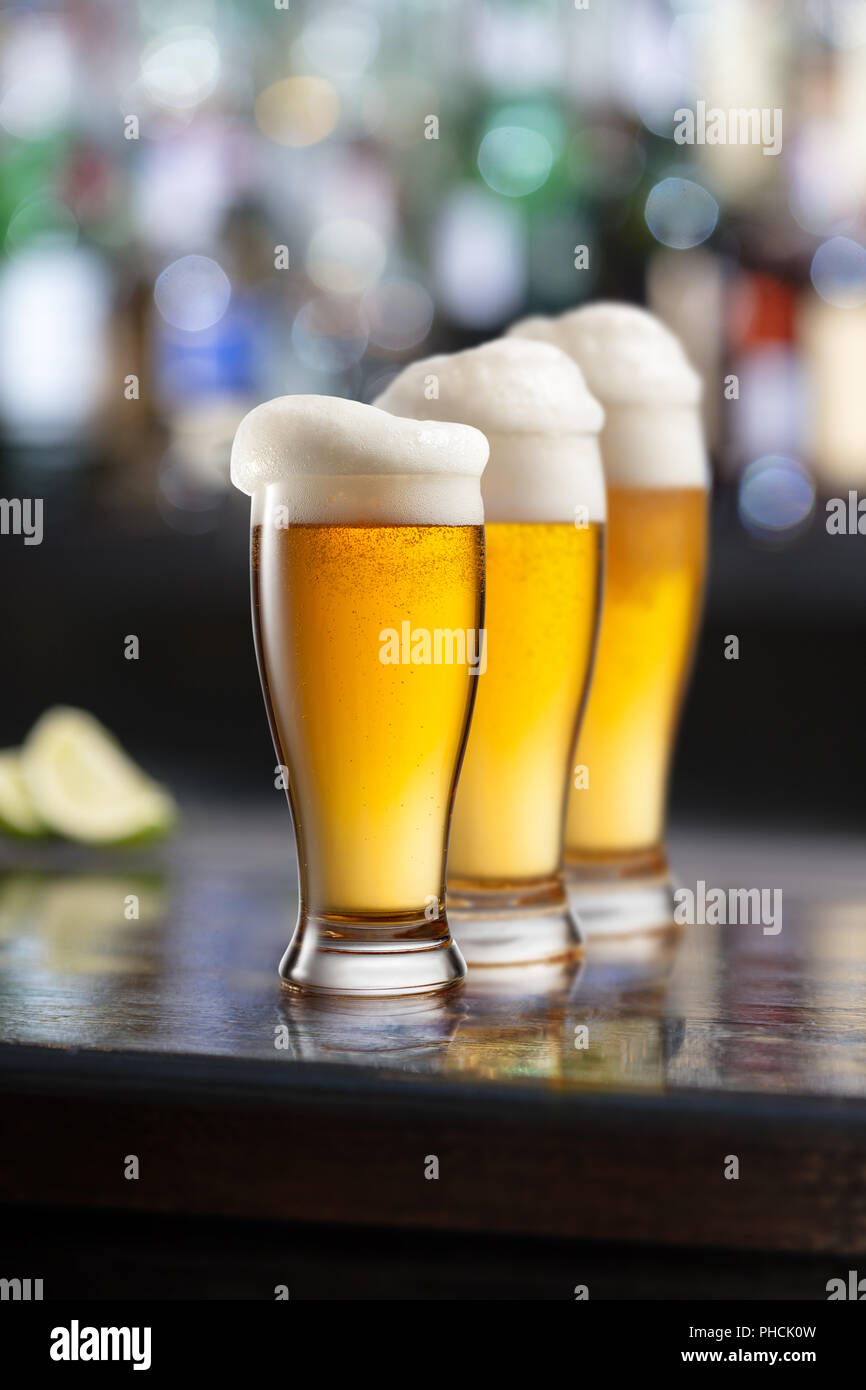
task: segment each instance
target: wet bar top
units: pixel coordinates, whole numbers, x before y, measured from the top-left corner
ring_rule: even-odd
[[[591,944],[577,965],[473,973],[465,988],[442,998],[359,1004],[307,1001],[280,991],[275,971],[296,911],[294,857],[282,806],[266,813],[239,808],[191,813],[172,842],[136,852],[89,852],[69,846],[3,844],[0,861],[0,1088],[7,1136],[0,1157],[3,1201],[73,1208],[194,1214],[795,1252],[866,1253],[866,854],[853,839],[722,834],[694,827],[673,837],[673,862],[684,886],[782,888],[783,928],[774,936],[757,926],[699,927],[616,944]],[[140,1158],[141,1178],[125,1180],[122,1160],[131,1153]]]

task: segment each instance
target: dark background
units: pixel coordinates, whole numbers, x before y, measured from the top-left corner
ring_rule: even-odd
[[[3,103],[0,299],[0,494],[45,499],[44,544],[0,536],[4,671],[0,746],[16,745],[45,707],[62,701],[90,709],[183,798],[273,798],[273,757],[259,690],[249,626],[247,502],[228,485],[228,450],[235,423],[254,402],[285,391],[320,391],[370,400],[407,359],[484,341],[526,312],[557,312],[591,296],[645,302],[677,328],[704,376],[709,443],[716,476],[707,610],[675,763],[674,818],[834,829],[863,826],[863,537],[826,534],[823,503],[866,480],[858,423],[865,375],[827,387],[821,352],[866,353],[863,120],[850,92],[866,88],[866,48],[854,5],[606,3],[582,12],[549,3],[303,5],[282,12],[213,0],[119,6],[91,2],[8,6],[2,17],[8,68]],[[673,110],[698,100],[784,108],[782,153],[678,146],[673,139]],[[790,521],[784,478],[761,525],[743,520],[743,478],[775,457],[816,492],[813,507]],[[231,302],[214,324],[189,327],[213,287],[174,283],[166,318],[153,289],[186,256],[202,256],[231,282]],[[316,101],[305,88],[285,87],[276,131],[259,99],[275,82],[318,82]],[[75,308],[38,287],[74,283],[89,272]],[[843,422],[847,453],[821,424],[821,409]],[[739,373],[740,400],[723,400],[723,376]],[[590,271],[572,269],[576,242],[590,247]],[[492,164],[482,153],[488,135],[505,129]],[[740,660],[723,659],[725,635],[740,637]],[[140,660],[124,660],[124,637],[140,636]],[[439,113],[439,140],[423,139],[428,113]],[[816,278],[815,255],[823,249],[835,273]],[[127,374],[139,376],[140,399],[123,398]],[[290,269],[274,269],[274,246],[287,245]],[[123,138],[129,112],[140,120],[140,138]],[[661,189],[666,217],[647,212]]]

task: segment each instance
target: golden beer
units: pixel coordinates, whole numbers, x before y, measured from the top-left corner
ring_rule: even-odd
[[[455,933],[470,964],[509,964],[558,959],[574,952],[580,941],[577,926],[569,910],[563,882],[563,832],[571,756],[590,674],[598,626],[605,500],[597,435],[603,416],[573,361],[553,346],[503,339],[448,356],[430,358],[405,368],[379,400],[398,415],[450,417],[483,429],[490,441],[490,461],[482,483],[487,537],[487,669],[480,678],[467,751],[458,786],[448,855],[448,891]],[[439,391],[431,401],[426,394],[431,382]]]
[[[575,753],[566,827],[566,854],[575,903],[591,934],[626,932],[670,924],[672,896],[664,847],[666,791],[677,726],[701,610],[706,560],[708,470],[699,409],[701,383],[674,334],[652,314],[629,304],[595,303],[553,319],[529,319],[512,327],[513,335],[559,344],[578,363],[606,412],[601,444],[608,499],[607,552],[601,633],[591,693]]]
[[[467,664],[382,663],[383,633],[410,622],[412,631],[478,630],[482,625],[483,529],[479,526],[344,526],[296,525],[283,528],[256,526],[252,544],[253,597],[257,653],[279,760],[288,769],[288,793],[295,825],[305,910],[327,919],[422,919],[431,902],[443,904],[446,832],[477,679]]]
[[[706,559],[706,492],[700,489],[663,490],[609,487],[606,573],[601,631],[590,696],[576,748],[566,824],[566,852],[570,861],[643,861],[647,869],[662,864],[668,766],[691,661],[700,611]]]
[[[444,423],[422,426],[355,402],[330,397],[282,397],[251,412],[238,429],[232,455],[232,478],[252,499],[252,597],[255,644],[266,708],[295,827],[300,886],[298,923],[279,970],[285,984],[316,993],[396,995],[444,989],[462,980],[466,966],[451,937],[445,912],[445,862],[450,815],[480,667],[484,584],[483,512],[479,482],[489,447],[480,432]]]
[[[598,616],[603,527],[594,523],[582,530],[569,523],[495,522],[487,525],[487,670],[480,679],[470,738],[459,784],[452,826],[448,871],[450,884],[458,891],[472,884],[506,892],[528,881],[552,880],[560,868],[566,775],[593,658]]]

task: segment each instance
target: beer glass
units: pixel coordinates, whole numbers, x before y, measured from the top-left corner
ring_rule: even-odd
[[[603,415],[573,362],[550,345],[502,339],[451,356],[431,358],[405,368],[378,402],[399,415],[448,417],[483,428],[492,449],[482,484],[485,508],[487,576],[486,594],[487,668],[480,678],[467,751],[457,791],[448,858],[448,898],[455,935],[470,964],[503,964],[553,959],[573,953],[581,940],[562,884],[563,823],[572,749],[592,666],[598,625],[605,507],[603,477],[597,438]],[[424,393],[434,381],[438,394],[431,400]]]
[[[256,650],[267,712],[295,826],[300,883],[299,922],[279,970],[285,983],[301,990],[347,995],[396,995],[437,990],[460,982],[465,966],[450,934],[445,911],[445,856],[453,796],[474,700],[483,617],[484,553],[480,477],[488,452],[483,434],[457,426],[397,420],[369,406],[333,398],[297,396],[273,400],[247,415],[235,437],[232,480],[252,497],[252,599]]]
[[[665,816],[669,770],[700,617],[706,565],[708,472],[699,414],[700,382],[673,334],[648,312],[625,304],[593,304],[554,320],[534,319],[515,325],[511,333],[557,343],[572,355],[606,410],[601,447],[607,485],[607,549],[602,624],[591,693],[576,749],[566,826],[566,857],[579,911],[589,930],[622,931],[670,924],[670,885],[665,843]]]

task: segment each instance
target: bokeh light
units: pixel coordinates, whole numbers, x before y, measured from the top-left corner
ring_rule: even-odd
[[[211,327],[221,319],[227,310],[231,296],[231,284],[222,267],[210,258],[198,255],[187,255],[173,262],[159,275],[154,288],[154,299],[161,315],[172,326],[188,332],[197,332]]]
[[[739,379],[739,400],[730,423],[730,439],[740,461],[777,453],[797,457],[805,448],[807,415],[808,383],[800,356],[784,340],[760,343],[743,351],[730,364]]]
[[[620,60],[633,105],[643,125],[655,135],[673,140],[675,121],[674,113],[678,108],[694,106],[693,74],[687,75],[680,70],[681,57],[671,51],[671,24],[665,20],[662,8],[648,5],[637,8],[624,39]]]
[[[825,0],[825,3],[811,4],[804,7],[803,18],[828,42],[841,49],[862,47],[866,42],[866,7],[858,0]]]
[[[7,436],[28,443],[63,442],[89,421],[103,389],[110,287],[103,265],[89,252],[80,247],[34,244],[10,259],[0,269],[0,407]]]
[[[334,86],[322,76],[298,76],[281,80],[265,88],[255,101],[255,117],[260,130],[269,138],[279,144],[297,148],[309,146],[323,140],[334,130],[340,115],[340,101]]]
[[[375,58],[379,43],[379,25],[374,15],[363,9],[353,9],[347,6],[339,6],[311,19],[304,29],[299,46],[306,61],[318,72],[337,81],[346,81],[361,75]]]
[[[143,24],[155,30],[163,30],[177,23],[179,0],[137,0],[137,7]],[[218,0],[182,0],[183,18],[187,24],[206,25],[214,19]]]
[[[767,455],[752,462],[744,469],[739,481],[738,498],[738,511],[742,524],[749,533],[760,538],[776,538],[794,533],[804,525],[813,511],[815,499],[815,485],[810,475],[800,462],[782,455]]]
[[[788,154],[790,173],[789,207],[796,220],[803,229],[815,235],[826,235],[832,232],[844,230],[856,215],[862,195],[858,180],[850,176],[858,161],[857,136],[854,131],[842,130],[828,119],[817,120],[810,126],[799,132]]]
[[[306,266],[309,276],[318,287],[331,293],[344,294],[359,294],[375,283],[384,268],[387,257],[387,248],[379,232],[367,223],[351,218],[337,218],[325,223],[311,236],[306,255]]]
[[[39,139],[58,129],[69,114],[73,88],[73,56],[71,44],[59,20],[29,16],[15,27],[4,22],[2,53],[0,61],[0,125],[10,134],[23,139]]]
[[[848,237],[836,236],[823,243],[814,254],[810,271],[812,282],[819,295],[830,304],[843,308],[854,308],[866,303],[866,247]]]
[[[646,223],[657,241],[674,249],[687,249],[701,244],[712,234],[718,221],[719,207],[712,195],[700,185],[688,179],[671,177],[660,180],[649,193],[645,208]]]
[[[541,90],[555,82],[562,56],[562,36],[557,30],[555,6],[512,4],[500,5],[486,4],[467,7],[469,53],[473,67],[481,78],[495,88],[507,85],[513,90]],[[503,82],[503,74],[507,74],[507,83]]]
[[[549,140],[539,131],[522,126],[500,126],[491,130],[483,137],[478,154],[478,168],[485,182],[494,192],[515,198],[526,196],[541,187],[549,177],[553,162],[553,153]]]
[[[448,198],[439,216],[432,245],[436,283],[441,304],[457,323],[483,328],[497,324],[516,311],[524,296],[527,271],[522,224],[511,204],[503,204],[480,188],[458,187]]]
[[[147,148],[139,164],[138,177],[132,191],[133,207],[139,226],[149,242],[171,254],[194,245],[211,245],[218,239],[221,221],[231,197],[230,176],[225,155],[225,136],[200,117],[191,131],[182,138],[162,141]]]
[[[74,245],[78,238],[79,226],[75,215],[67,205],[45,191],[22,201],[10,217],[6,234],[5,245],[7,252],[11,254],[34,242],[70,245]]]
[[[435,88],[419,78],[395,75],[367,81],[361,101],[361,113],[366,130],[382,142],[397,148],[408,148],[425,140],[425,121],[428,116],[437,116],[439,109],[439,97]]]
[[[710,4],[703,6],[691,4],[683,6],[674,4],[673,8],[682,10],[673,20],[667,35],[666,49],[672,68],[685,79],[699,69],[708,46],[715,39],[717,30],[724,21],[718,16],[713,16]]]
[[[297,314],[292,327],[292,345],[299,359],[305,366],[326,374],[337,374],[359,362],[366,350],[369,335],[366,324],[354,302],[345,298],[322,295],[308,301]]]
[[[172,529],[188,535],[202,535],[216,528],[220,506],[225,501],[225,490],[204,485],[191,468],[184,450],[175,443],[166,453],[159,468],[157,479],[157,504],[163,519]]]
[[[215,36],[206,28],[187,26],[168,31],[152,41],[145,49],[141,59],[141,79],[143,87],[152,102],[167,109],[189,110],[204,101],[216,88],[220,73],[220,56]]]
[[[421,343],[429,331],[433,321],[434,307],[431,296],[423,286],[414,282],[394,279],[375,285],[363,298],[362,309],[369,325],[370,342],[375,346],[392,351],[404,351]]]

